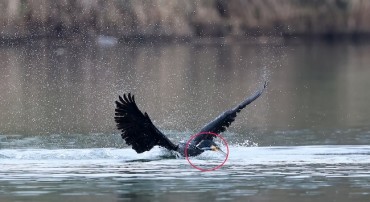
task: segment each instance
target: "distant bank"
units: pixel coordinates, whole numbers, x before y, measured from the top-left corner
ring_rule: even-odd
[[[102,35],[115,37],[127,40],[136,40],[156,38],[167,39],[183,39],[201,36],[217,37],[222,36],[226,37],[282,36],[333,37],[340,36],[370,36],[370,0],[364,0],[233,0],[108,0],[35,0],[31,1],[23,0],[1,0],[0,5],[0,40],[14,40],[32,38],[86,36],[93,37]]]

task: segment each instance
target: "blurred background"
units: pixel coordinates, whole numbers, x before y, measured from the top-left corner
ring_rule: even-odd
[[[360,0],[244,0],[193,0],[185,1],[163,0],[153,1],[131,0],[79,0],[50,1],[36,0],[1,0],[0,5],[0,112],[0,133],[29,135],[52,134],[108,134],[117,133],[113,119],[114,101],[118,95],[127,92],[135,93],[141,110],[148,112],[157,125],[163,130],[193,133],[225,110],[233,106],[255,91],[266,79],[270,84],[266,94],[241,114],[229,131],[253,138],[262,145],[336,143],[361,144],[369,141],[370,109],[368,105],[370,94],[366,87],[370,85],[368,64],[370,24],[365,20],[370,18],[370,1]]]
[[[270,0],[191,0],[187,1],[165,0],[146,1],[142,0],[73,0],[53,1],[39,0],[2,0],[0,4],[1,13],[0,18],[2,40],[14,40],[34,38],[72,37],[76,40],[80,37],[84,42],[99,35],[107,35],[114,36],[121,40],[156,40],[160,39],[173,40],[180,40],[197,37],[242,37],[265,36],[292,37],[297,36],[335,38],[341,36],[354,39],[370,34],[370,25],[367,21],[370,17],[370,2],[365,0],[282,0],[278,1]]]
[[[0,166],[0,201],[190,201],[214,201],[218,200],[243,201],[369,201],[370,102],[370,1],[366,0],[85,0],[0,0]],[[197,172],[185,160],[158,148],[139,155],[125,144],[115,126],[114,117],[115,100],[124,93],[134,93],[139,108],[149,114],[155,125],[175,142],[185,140],[224,111],[231,108],[262,87],[266,80],[269,84],[264,94],[240,113],[224,135],[230,147],[230,157],[225,166],[214,172]],[[200,157],[193,160],[202,165],[217,165],[217,158]]]

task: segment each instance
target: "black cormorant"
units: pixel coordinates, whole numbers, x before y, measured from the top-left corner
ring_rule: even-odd
[[[119,96],[119,100],[116,102],[115,117],[115,121],[117,124],[117,128],[122,131],[122,137],[128,145],[132,145],[132,147],[138,154],[150,150],[157,145],[173,151],[177,151],[180,155],[185,156],[185,152],[186,142],[181,142],[177,145],[173,143],[160,131],[154,125],[146,112],[142,113],[138,108],[135,102],[134,96],[129,93],[122,96],[124,97]],[[267,84],[265,81],[264,87],[253,94],[253,95],[247,98],[241,103],[232,109],[224,112],[214,120],[203,127],[200,131],[201,135],[196,136],[189,144],[187,154],[189,156],[196,156],[208,150],[215,151],[223,151],[213,141],[214,135],[205,132],[217,133],[217,134],[225,131],[235,119],[238,113],[249,104],[258,98],[263,92]]]

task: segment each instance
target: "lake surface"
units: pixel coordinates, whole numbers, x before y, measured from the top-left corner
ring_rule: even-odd
[[[370,92],[368,88],[370,84],[370,43],[331,43],[317,42],[303,43],[274,41],[266,43],[225,44],[204,42],[155,44],[89,44],[61,41],[39,41],[22,44],[0,46],[0,201],[217,201],[370,201]],[[228,142],[230,151],[229,158],[224,166],[215,171],[201,172],[195,169],[183,158],[177,158],[172,154],[160,148],[138,155],[122,141],[114,123],[114,102],[118,95],[127,92],[135,94],[139,108],[148,113],[155,124],[175,142],[187,139],[225,110],[234,106],[261,87],[265,81],[269,82],[268,88],[262,96],[240,113],[227,132],[222,134]],[[205,154],[192,159],[198,166],[217,166],[222,159],[217,155]]]

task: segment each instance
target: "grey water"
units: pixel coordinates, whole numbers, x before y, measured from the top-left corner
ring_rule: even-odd
[[[40,40],[39,41],[0,46],[0,201],[239,201],[370,201],[370,92],[368,88],[370,84],[370,43],[327,42],[291,43],[280,42],[264,43],[207,43],[200,41],[188,43],[144,44],[115,43],[108,46],[96,43]],[[262,86],[265,80],[269,82],[268,88],[262,96],[240,113],[227,132],[221,134],[228,142],[229,155],[225,165],[214,171],[202,172],[192,167],[185,158],[177,158],[169,152],[157,147],[148,152],[138,154],[124,143],[115,127],[114,118],[114,102],[120,94],[128,92],[135,94],[139,108],[148,113],[155,124],[175,142],[187,139],[223,111],[237,104]],[[218,166],[223,159],[213,153],[190,159],[194,163],[201,166]]]

